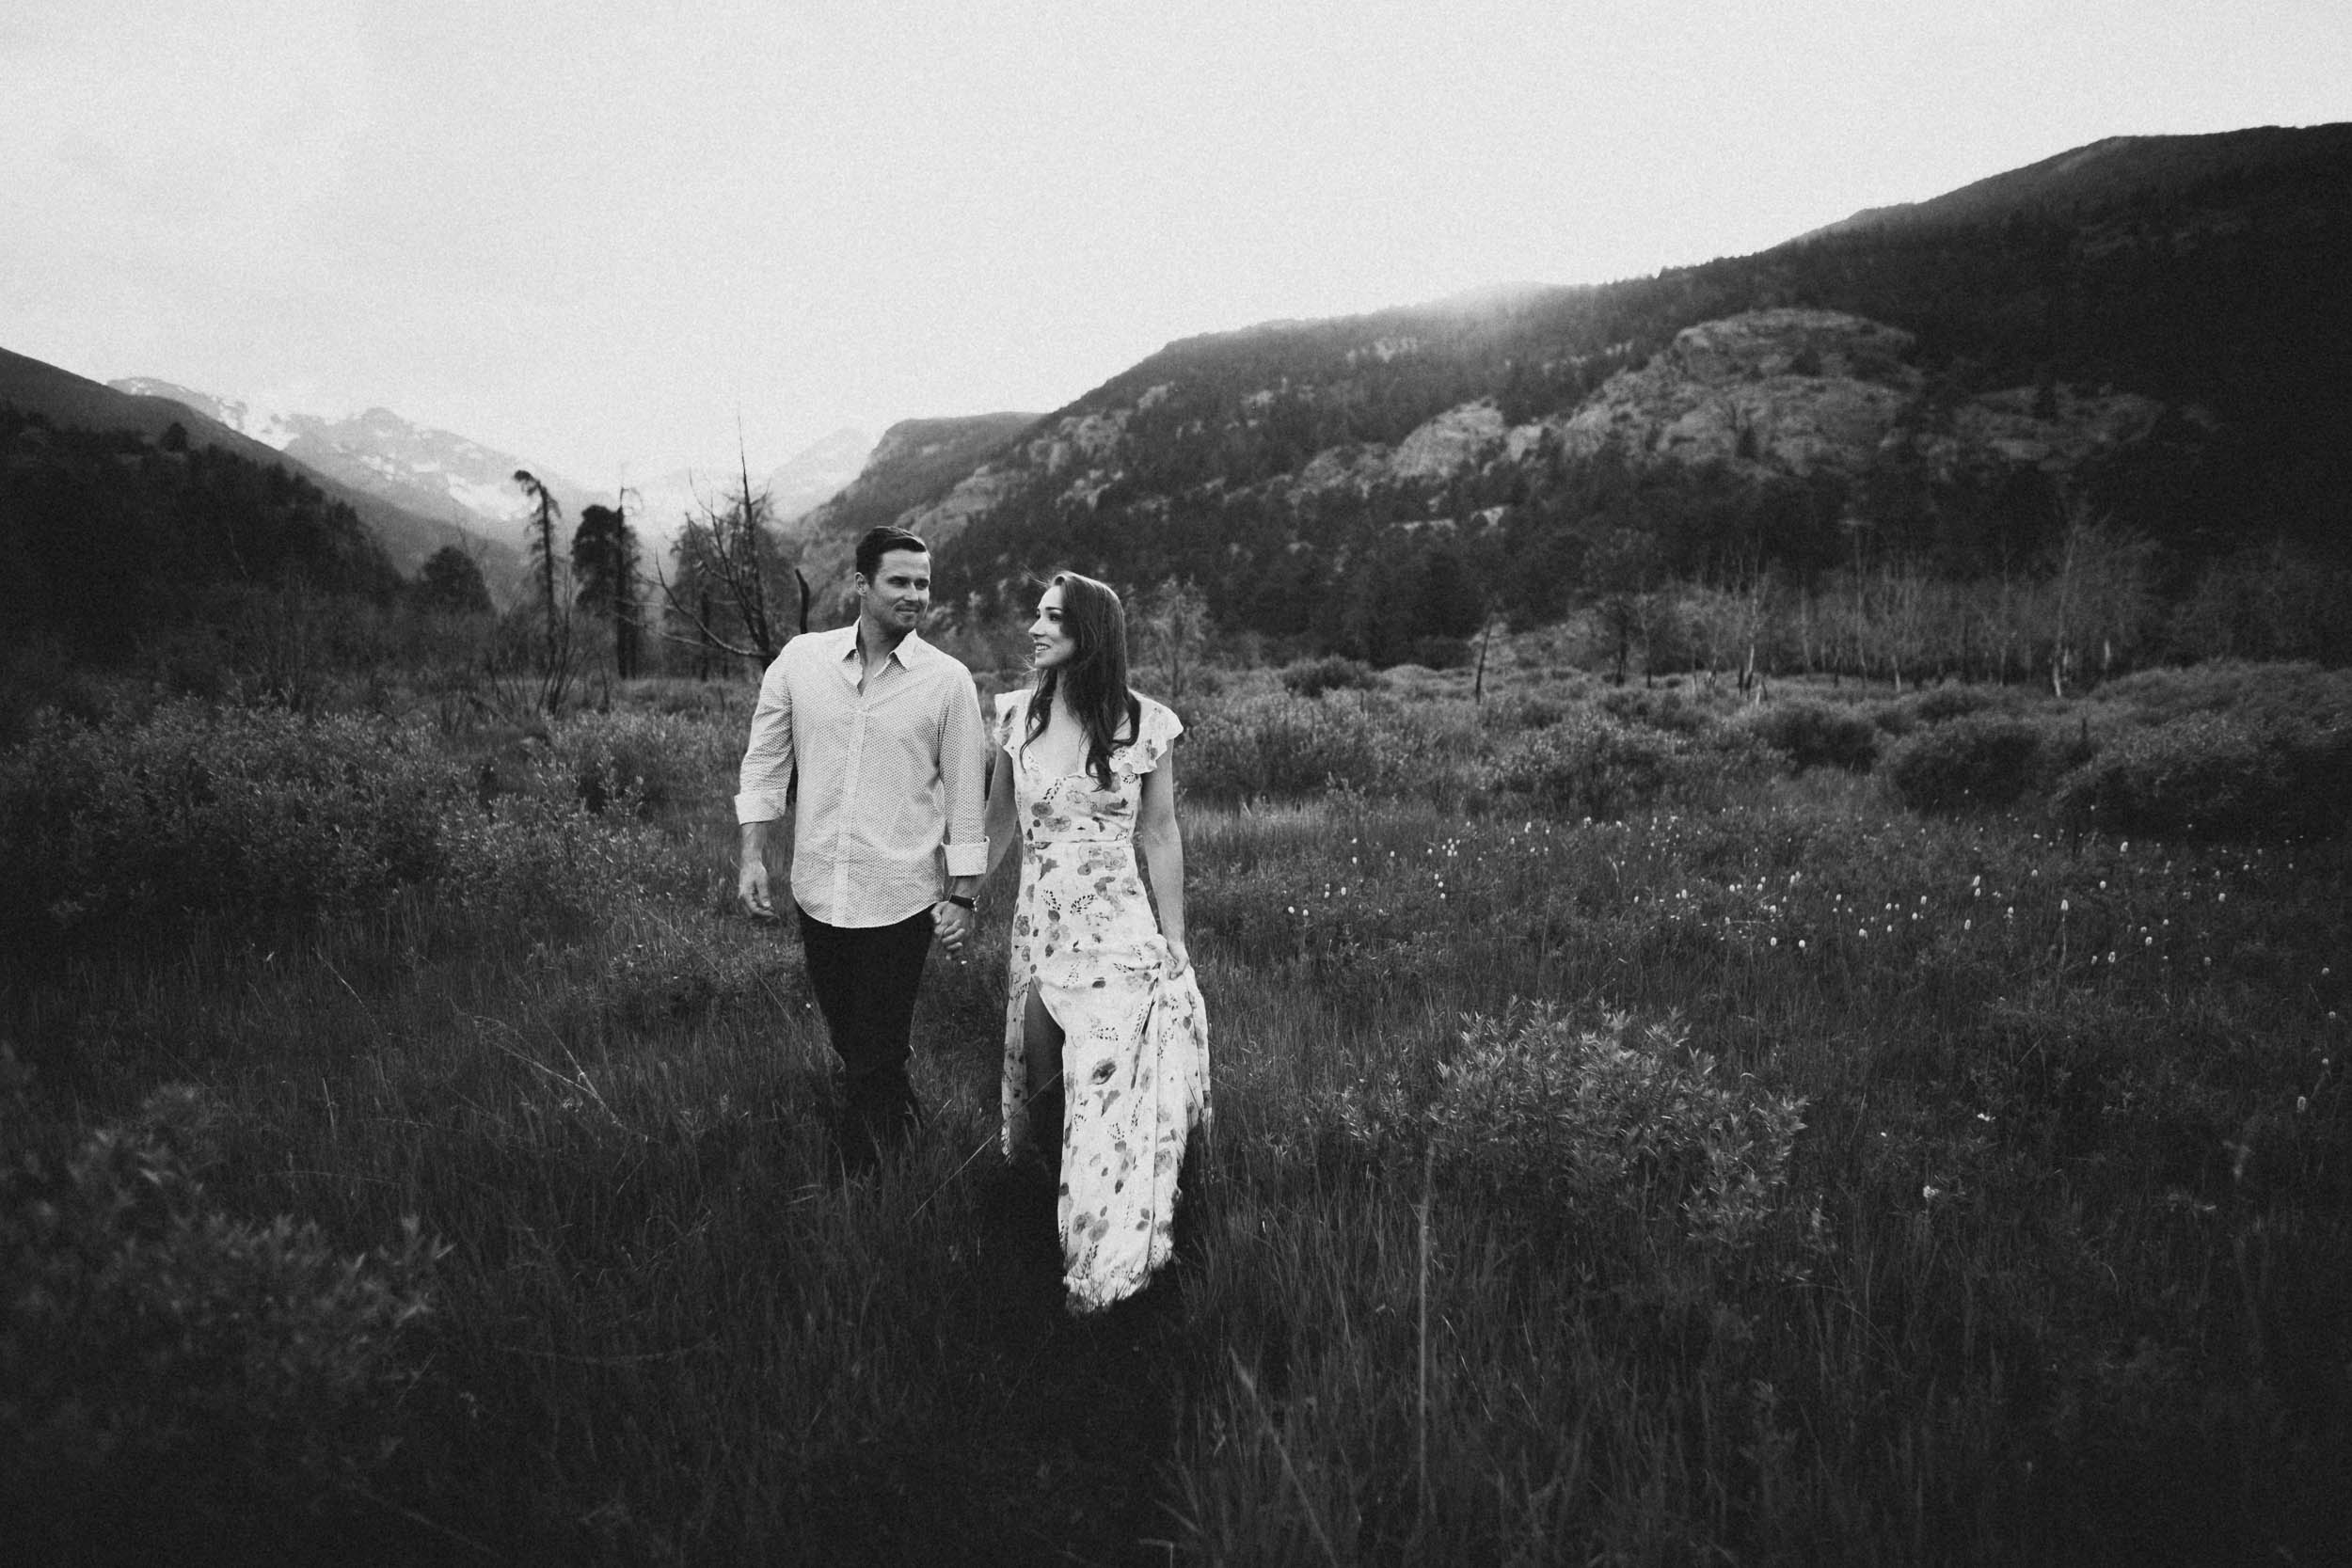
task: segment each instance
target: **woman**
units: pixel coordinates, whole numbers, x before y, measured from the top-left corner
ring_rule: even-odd
[[[1138,1291],[1168,1256],[1178,1175],[1189,1132],[1208,1116],[1206,1018],[1185,942],[1183,865],[1170,748],[1183,727],[1169,708],[1129,690],[1123,610],[1117,594],[1093,578],[1063,572],[1043,591],[1030,632],[1035,687],[1000,696],[991,762],[987,830],[993,860],[1011,846],[1016,830],[1025,854],[1012,932],[1002,1088],[1002,1149],[1010,1161],[1050,1163],[1047,1149],[1059,1148],[1058,1218],[1072,1310],[1093,1312]],[[1136,868],[1137,845],[1157,902],[1157,920]]]

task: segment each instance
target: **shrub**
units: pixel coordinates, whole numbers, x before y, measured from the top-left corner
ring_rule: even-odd
[[[1876,762],[1879,743],[1875,725],[1850,707],[1800,699],[1760,708],[1747,721],[1747,727],[1764,743],[1787,754],[1799,772],[1819,766],[1836,767],[1853,772],[1867,772]]]
[[[709,746],[692,750],[696,728],[665,720],[603,721],[566,727],[554,751],[539,750],[501,794],[479,789],[457,760],[437,751],[425,727],[360,716],[305,717],[276,708],[215,710],[177,702],[134,722],[93,728],[44,718],[24,745],[0,756],[0,848],[13,874],[0,883],[0,930],[19,940],[87,943],[183,927],[193,923],[244,929],[381,908],[405,888],[439,893],[459,908],[539,927],[590,916],[660,876],[665,859],[655,828],[627,814],[591,815],[582,780],[628,780],[608,796],[641,809],[650,795],[704,788]]]
[[[1975,714],[1916,731],[1900,741],[1890,752],[1882,769],[1900,800],[1915,809],[1949,811],[1975,806],[1999,806],[2014,802],[2036,784],[2042,751],[2042,736],[2033,725],[2014,718]]]
[[[1409,1095],[1394,1081],[1370,1092],[1355,1090],[1342,1101],[1343,1125],[1355,1140],[1391,1159],[1428,1160],[1438,1177],[1502,1206],[1588,1224],[1599,1216],[1638,1227],[1677,1222],[1687,1235],[1705,1243],[1739,1247],[1756,1239],[1780,1204],[1805,1101],[1766,1089],[1748,1075],[1725,1076],[1709,1053],[1692,1049],[1677,1019],[1640,1023],[1619,1013],[1581,1028],[1548,1004],[1515,1005],[1502,1018],[1471,1015],[1451,1059],[1436,1064],[1436,1082],[1424,1095]]]
[[[1675,734],[1694,735],[1708,727],[1716,719],[1707,706],[1676,686],[1664,689],[1624,688],[1608,691],[1597,700],[1600,710],[1611,718],[1626,723],[1636,723]]]
[[[2352,814],[2352,722],[2318,726],[2256,725],[2218,714],[2194,713],[2153,727],[2123,730],[2061,780],[2052,798],[2053,810],[2068,822],[2121,833],[2251,840],[2326,834],[2343,830]]]
[[[2125,708],[2148,722],[2159,722],[2198,713],[2229,714],[2255,727],[2326,728],[2352,721],[2352,671],[2328,671],[2309,663],[2256,664],[2222,659],[2188,668],[2140,671],[2100,686],[2091,700],[2101,705]]]
[[[1908,736],[1919,727],[1919,719],[1914,707],[1908,703],[1898,701],[1873,705],[1868,710],[1872,725],[1883,734],[1898,738]]]
[[[1493,798],[1527,798],[1558,815],[1609,821],[1668,800],[1695,804],[1759,778],[1777,761],[1744,732],[1725,730],[1695,738],[1615,722],[1597,712],[1585,710],[1567,715],[1557,724],[1514,736],[1471,771],[1480,791]]]
[[[1518,690],[1505,693],[1486,704],[1483,721],[1489,729],[1499,734],[1546,728],[1558,723],[1585,705],[1572,697],[1565,697],[1547,691]]]
[[[637,702],[662,715],[691,717],[714,722],[723,731],[741,735],[755,697],[755,688],[739,680],[702,680],[681,676],[659,676],[640,679],[630,686]]]
[[[1316,704],[1276,699],[1244,703],[1207,711],[1195,720],[1179,754],[1179,777],[1186,791],[1226,800],[1296,799],[1319,793],[1334,784],[1361,788],[1379,779],[1386,770],[1373,723],[1365,716]]]
[[[572,796],[594,814],[615,808],[639,816],[653,816],[683,801],[718,799],[734,791],[730,773],[742,750],[743,733],[712,720],[698,721],[671,714],[625,711],[607,714],[584,713],[553,728],[550,744],[569,778]]]
[[[143,1557],[156,1543],[139,1536],[162,1524],[200,1531],[263,1510],[293,1518],[386,1465],[392,1452],[396,1400],[421,1375],[409,1330],[427,1310],[429,1275],[443,1251],[407,1220],[399,1242],[355,1259],[339,1252],[315,1227],[284,1217],[254,1225],[208,1210],[199,1177],[218,1112],[192,1091],[167,1091],[151,1101],[137,1126],[103,1129],[67,1152],[30,1116],[20,1069],[0,1054],[0,1251],[10,1284],[0,1299],[0,1501],[35,1532],[26,1561],[81,1555],[118,1541]]]
[[[1283,687],[1294,695],[1314,700],[1332,690],[1377,689],[1384,684],[1380,675],[1365,663],[1337,655],[1290,664],[1279,673]]]
[[[92,728],[44,716],[24,745],[0,757],[0,850],[12,868],[0,900],[0,926],[24,934],[127,930],[199,918],[245,922],[309,916],[368,906],[402,885],[432,878],[444,864],[439,820],[445,808],[462,797],[457,771],[419,729],[359,716],[308,718],[278,708],[215,710],[174,702],[132,723]]]
[[[532,760],[519,787],[478,806],[470,800],[446,815],[439,827],[444,866],[424,892],[475,922],[499,922],[510,929],[535,934],[561,933],[590,927],[667,881],[678,892],[696,867],[672,847],[658,826],[619,811],[596,816],[571,790],[577,774],[562,754],[543,753]]]
[[[1474,647],[1470,640],[1455,637],[1430,636],[1416,639],[1406,647],[1403,662],[1434,671],[1442,671],[1470,668],[1473,660]]]
[[[1980,687],[1963,685],[1945,685],[1917,693],[1902,705],[1919,723],[1931,725],[2007,705],[2000,696]]]

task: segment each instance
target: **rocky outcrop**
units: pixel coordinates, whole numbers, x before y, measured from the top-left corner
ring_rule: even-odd
[[[1593,455],[1611,444],[1634,465],[1714,466],[1753,480],[1832,472],[1851,479],[1891,458],[1908,457],[1938,483],[1980,483],[2020,467],[2061,475],[2104,461],[2149,436],[2165,405],[2136,394],[2064,385],[2007,388],[1930,406],[1927,377],[1912,363],[1913,335],[1884,325],[1839,312],[1788,309],[1748,313],[1690,327],[1647,364],[1614,376],[1572,412],[1511,427],[1491,399],[1461,404],[1425,422],[1395,446],[1358,445],[1328,449],[1266,488],[1295,502],[1335,491],[1400,487],[1430,491],[1492,467]]]
[[[1804,475],[1823,467],[1854,474],[1872,463],[1924,385],[1924,377],[1905,361],[1914,348],[1911,334],[1854,316],[1821,310],[1774,309],[1709,322],[1686,329],[1648,365],[1613,377],[1559,426],[1564,451],[1586,456],[1613,442],[1634,461],[1724,465],[1737,471]]]
[[[1501,411],[1492,402],[1483,401],[1457,406],[1421,425],[1398,444],[1388,465],[1391,474],[1401,483],[1442,482],[1498,454],[1505,443],[1507,428]]]
[[[1647,365],[1613,377],[1565,420],[1552,421],[1563,451],[1588,456],[1611,442],[1634,464],[1717,465],[1753,479],[1829,471],[1851,477],[1893,457],[1909,456],[1938,483],[1979,482],[2021,467],[2060,476],[2108,459],[2148,437],[2166,406],[2139,394],[2061,384],[1999,389],[1931,406],[1926,376],[1911,363],[1912,335],[1863,318],[1829,311],[1775,309],[1689,327]]]
[[[952,543],[975,518],[987,514],[1022,485],[1025,479],[1019,469],[1006,465],[989,464],[959,482],[946,496],[931,503],[904,513],[898,521],[939,549]]]

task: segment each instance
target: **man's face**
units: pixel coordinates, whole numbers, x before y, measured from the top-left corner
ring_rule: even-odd
[[[914,630],[928,607],[930,590],[930,562],[928,552],[895,548],[882,554],[873,577],[855,576],[861,619],[882,630],[901,634]]]

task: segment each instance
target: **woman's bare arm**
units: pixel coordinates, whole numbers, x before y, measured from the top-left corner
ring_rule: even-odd
[[[1161,931],[1171,955],[1170,976],[1182,975],[1190,965],[1186,938],[1183,847],[1175,809],[1174,759],[1172,753],[1162,757],[1154,770],[1142,775],[1142,792],[1136,833],[1158,911]]]
[[[991,745],[985,785],[987,795],[984,816],[984,831],[988,844],[986,875],[993,872],[1009,851],[1018,846],[1019,838],[1010,760],[1000,747]]]

